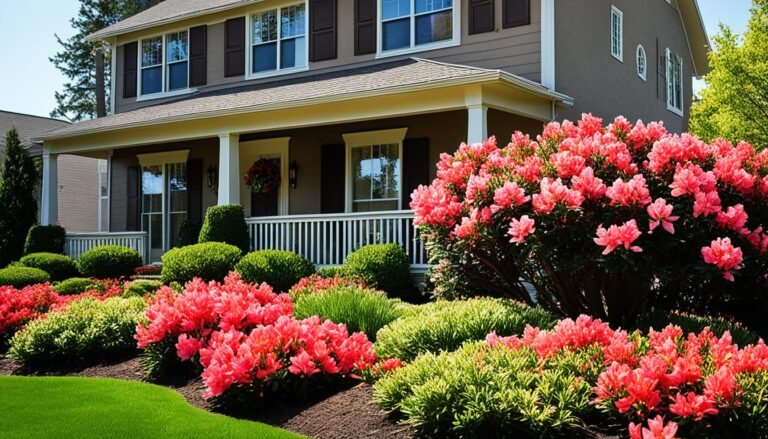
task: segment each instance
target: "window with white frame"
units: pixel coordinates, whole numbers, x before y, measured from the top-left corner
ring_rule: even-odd
[[[140,64],[141,68],[140,80],[141,84],[141,96],[183,90],[188,88],[188,47],[188,30],[184,30],[141,40]]]
[[[611,13],[611,55],[620,61],[623,61],[623,12],[614,6],[612,6]]]
[[[644,81],[648,80],[647,79],[647,55],[645,50],[642,45],[638,45],[636,54],[637,72],[638,76]]]
[[[306,67],[308,55],[306,39],[306,18],[305,3],[298,4],[260,12],[251,16],[251,26],[250,73],[254,75]]]
[[[666,68],[667,100],[667,109],[681,115],[683,114],[683,62],[681,57],[669,49],[666,49]]]
[[[402,153],[402,144],[407,130],[407,128],[348,134],[343,135],[347,149],[347,211],[354,212],[365,212],[399,210],[401,201]]]
[[[461,3],[450,0],[379,0],[380,11],[380,46],[383,53],[429,47],[435,45],[447,44],[456,42],[459,37],[458,22],[458,11]]]

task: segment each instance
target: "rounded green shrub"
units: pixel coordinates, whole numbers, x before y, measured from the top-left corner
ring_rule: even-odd
[[[294,313],[298,320],[313,316],[319,316],[324,320],[328,319],[336,323],[344,323],[350,332],[364,332],[369,339],[375,342],[377,332],[383,327],[402,316],[403,310],[399,306],[400,300],[386,298],[385,294],[379,291],[350,287],[335,287],[322,292],[299,295],[294,304]]]
[[[20,266],[10,266],[0,270],[0,286],[12,286],[15,288],[22,288],[31,285],[48,282],[50,281],[50,276],[44,271],[37,268],[33,268]]]
[[[415,288],[410,276],[410,266],[407,256],[402,248],[396,244],[374,244],[364,246],[349,254],[343,268],[345,274],[361,278],[369,287],[384,291],[391,297],[396,297],[406,300],[415,299]]]
[[[66,233],[65,229],[61,226],[57,225],[50,225],[46,226],[38,225],[34,225],[28,232],[24,247],[24,255],[35,253],[50,253],[63,254],[64,250]]]
[[[540,308],[534,308],[506,299],[478,298],[469,300],[434,302],[419,306],[417,310],[409,310],[408,315],[387,325],[379,331],[375,348],[378,355],[384,358],[394,357],[409,361],[424,353],[455,350],[467,341],[482,340],[491,332],[496,331],[500,336],[521,335],[527,325],[548,329],[554,326],[557,318]]]
[[[52,281],[62,281],[78,275],[79,273],[77,266],[74,260],[68,256],[62,254],[48,253],[31,253],[21,258],[19,262],[21,266],[40,269],[48,273]]]
[[[172,249],[162,257],[162,264],[161,279],[163,283],[177,282],[183,284],[197,277],[207,281],[215,280],[222,281],[235,266],[240,259],[242,254],[239,248],[229,244],[218,242],[208,242],[184,247]]]
[[[286,292],[301,279],[312,275],[315,271],[314,265],[304,258],[292,252],[276,250],[261,250],[247,255],[236,265],[235,269],[242,279],[248,282],[255,283],[265,282],[277,291]]]
[[[316,273],[319,277],[326,278],[344,277],[345,274],[342,266],[324,266],[326,267],[321,267],[317,269]]]
[[[249,252],[249,240],[243,207],[239,205],[225,205],[221,206],[215,206],[208,208],[203,225],[200,231],[198,243],[210,242],[220,242],[230,244],[236,246],[244,253]]]
[[[178,232],[179,238],[179,246],[185,246],[197,244],[202,226],[203,225],[199,221],[195,221],[185,220],[181,225]]]
[[[125,284],[125,289],[123,293],[123,297],[144,297],[149,294],[153,294],[163,285],[161,281],[143,279],[139,279]]]
[[[78,264],[81,274],[85,276],[99,279],[118,278],[131,276],[134,272],[135,268],[142,264],[142,258],[140,252],[124,246],[111,245],[107,246],[98,246],[81,254],[78,260]]]
[[[97,287],[96,283],[91,278],[73,277],[57,283],[52,286],[52,290],[61,295],[76,295]]]

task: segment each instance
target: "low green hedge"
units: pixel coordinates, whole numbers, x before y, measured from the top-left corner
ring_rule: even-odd
[[[63,254],[65,245],[66,231],[62,226],[56,225],[50,225],[46,226],[38,225],[34,225],[28,232],[24,247],[24,254],[41,253],[50,253]]]
[[[42,283],[50,281],[50,277],[45,271],[35,268],[26,267],[15,265],[17,266],[10,266],[0,270],[0,286],[12,286],[15,288],[22,288],[26,286]]]
[[[321,292],[299,295],[294,304],[294,314],[299,319],[316,316],[338,323],[344,323],[350,332],[364,332],[371,341],[375,341],[377,332],[386,325],[399,318],[403,315],[403,310],[396,299],[389,299],[383,292],[353,287],[336,287]]]
[[[125,284],[125,288],[123,293],[123,297],[144,297],[149,294],[154,294],[163,284],[162,282],[154,280],[138,279]]]
[[[394,321],[379,331],[375,348],[378,355],[384,358],[394,357],[409,361],[424,353],[455,350],[467,341],[483,340],[490,332],[495,331],[502,336],[522,334],[527,324],[544,329],[552,328],[556,320],[554,316],[539,308],[534,308],[503,299],[478,298],[467,300],[457,301],[435,302],[419,306],[417,310],[411,310],[406,317]]]
[[[109,245],[107,246],[98,246],[81,254],[78,260],[78,264],[81,274],[85,276],[100,279],[108,279],[126,277],[133,275],[135,268],[142,264],[142,257],[139,252],[125,246]]]
[[[249,252],[249,240],[243,207],[239,205],[223,205],[208,208],[204,222],[201,228],[198,241],[199,243],[212,242],[220,242],[230,244],[236,246],[244,253]]]
[[[94,288],[98,285],[93,280],[89,278],[74,277],[57,283],[52,286],[52,290],[61,295],[77,295]]]
[[[137,324],[143,320],[147,302],[140,298],[122,298],[116,297],[102,302],[91,297],[71,303],[66,310],[49,313],[45,319],[32,321],[25,329],[15,334],[10,343],[9,356],[25,364],[48,366],[71,364],[80,364],[107,359],[113,359],[115,355],[131,353],[137,350],[134,335]]]
[[[244,281],[255,283],[267,282],[275,291],[286,292],[301,279],[312,275],[315,271],[314,265],[304,258],[292,252],[276,250],[261,250],[246,255],[236,265],[235,269]]]
[[[49,274],[51,280],[55,282],[64,280],[78,276],[79,272],[76,264],[74,260],[68,256],[60,254],[50,253],[32,253],[20,258],[19,265],[31,268],[37,268],[42,270]]]
[[[219,242],[208,242],[169,250],[162,258],[162,266],[161,279],[163,283],[177,282],[183,284],[197,277],[207,281],[215,280],[222,281],[235,266],[241,257],[240,249],[232,245]]]
[[[343,268],[345,274],[361,278],[368,286],[385,292],[388,296],[410,301],[417,299],[416,291],[410,276],[410,264],[404,250],[396,244],[375,244],[364,246],[349,254]]]

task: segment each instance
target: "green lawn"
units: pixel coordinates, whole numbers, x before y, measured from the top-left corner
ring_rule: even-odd
[[[0,438],[124,438],[128,439],[149,438],[294,438],[301,437],[289,432],[262,424],[209,413],[188,404],[181,395],[169,389],[148,384],[107,379],[72,378],[67,377],[0,377]]]

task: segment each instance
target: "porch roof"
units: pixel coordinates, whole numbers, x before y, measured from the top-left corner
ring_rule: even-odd
[[[445,87],[495,83],[525,94],[530,97],[558,103],[572,104],[572,98],[552,91],[537,83],[503,71],[449,64],[418,58],[403,60],[292,79],[205,92],[171,102],[81,122],[42,135],[39,140],[55,140],[99,133],[107,133],[127,128],[154,126],[168,123],[275,110],[280,110],[409,92],[440,89]]]

